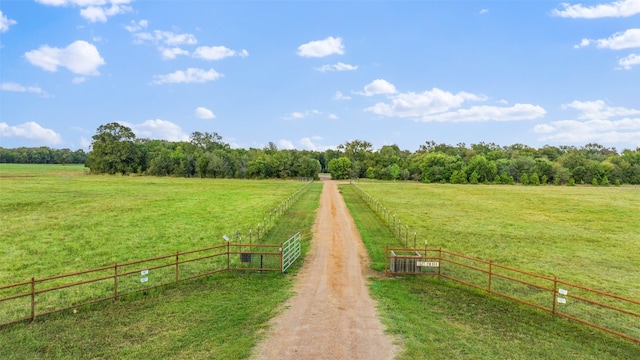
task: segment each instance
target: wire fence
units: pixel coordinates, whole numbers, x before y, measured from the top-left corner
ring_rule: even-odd
[[[413,232],[394,214],[352,182],[355,190],[373,211],[384,220],[405,247],[401,248],[387,248],[385,255],[385,271],[386,275],[401,274],[419,274],[437,276],[485,291],[490,295],[494,295],[509,299],[622,337],[640,344],[640,301],[609,293],[561,280],[556,277],[543,276],[495,263],[490,260],[483,260],[441,249],[418,248],[417,239],[417,232]]]

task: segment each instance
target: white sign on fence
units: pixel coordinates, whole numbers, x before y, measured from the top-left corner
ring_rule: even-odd
[[[141,272],[141,276],[143,276],[148,275],[149,271],[150,270],[142,270]]]
[[[140,282],[143,283],[148,282],[148,277],[144,277],[140,279]]]
[[[557,300],[558,303],[562,304],[566,304],[566,300],[567,299],[558,297]]]
[[[567,295],[568,293],[569,292],[565,289],[560,289],[559,288],[558,293],[562,295]]]
[[[417,261],[416,264],[419,267],[440,267],[439,262],[433,262],[421,261]]]

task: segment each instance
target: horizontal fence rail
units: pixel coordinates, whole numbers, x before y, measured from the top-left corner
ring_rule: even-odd
[[[423,274],[437,276],[485,291],[489,294],[498,296],[530,306],[540,310],[590,326],[622,337],[640,344],[640,301],[627,298],[563,281],[554,277],[544,276],[460,254],[441,249],[427,248],[387,248],[385,258],[385,275]]]
[[[110,265],[88,270],[36,279],[8,285],[0,286],[0,327],[16,323],[35,320],[37,316],[42,316],[108,300],[115,300],[126,295],[149,290],[174,283],[206,276],[225,271],[268,271],[284,273],[283,251],[285,244],[240,244],[228,243],[223,245],[165,255],[146,259]],[[287,241],[291,253],[286,260],[287,268],[300,256],[300,232]]]

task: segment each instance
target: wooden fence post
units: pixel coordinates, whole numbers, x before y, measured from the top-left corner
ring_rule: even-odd
[[[557,293],[557,276],[554,276],[554,280],[553,295],[553,300],[552,311],[553,315],[556,315],[556,311]]]

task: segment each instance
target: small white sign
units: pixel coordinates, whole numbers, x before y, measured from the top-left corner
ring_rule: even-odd
[[[567,299],[558,297],[557,300],[558,303],[562,304],[566,304],[566,300]]]
[[[565,289],[560,289],[559,288],[558,293],[562,295],[567,295],[568,293],[569,292]]]
[[[141,276],[143,276],[148,275],[149,271],[150,270],[142,270],[141,272]]]
[[[140,279],[140,282],[143,283],[148,282],[148,277],[144,277]]]
[[[416,265],[419,267],[440,267],[439,262],[431,262],[421,261],[417,261]]]

